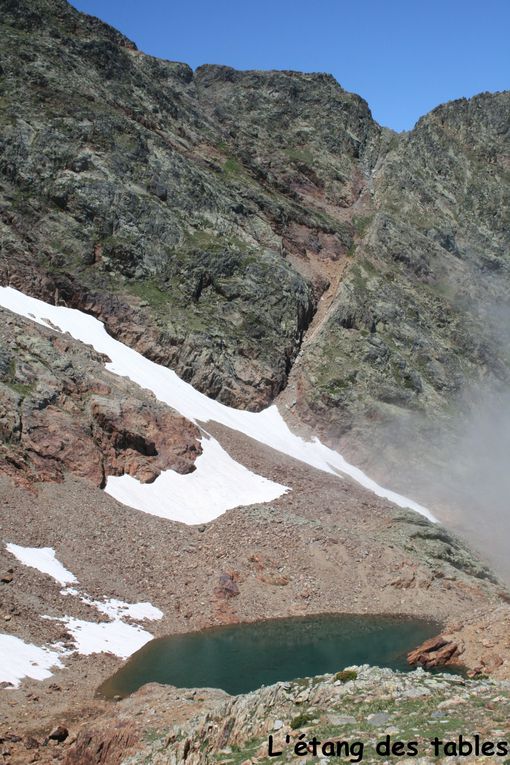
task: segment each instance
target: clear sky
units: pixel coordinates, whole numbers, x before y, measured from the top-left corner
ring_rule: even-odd
[[[399,131],[410,129],[419,117],[441,102],[486,91],[510,89],[510,0],[178,0],[71,0],[74,6],[106,21],[122,31],[143,51],[162,58],[186,62],[194,68],[204,63],[220,63],[243,69],[292,69],[304,71],[324,71],[332,73],[343,87],[359,94],[367,100],[374,116],[380,123]]]

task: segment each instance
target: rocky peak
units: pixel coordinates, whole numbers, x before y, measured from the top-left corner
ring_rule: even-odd
[[[77,11],[67,0],[6,0],[2,1],[2,19],[4,23],[13,25],[20,29],[28,31],[49,32],[54,39],[58,39],[59,32],[63,33],[94,36],[99,35],[108,39],[113,43],[137,51],[136,45],[119,31],[97,18]]]

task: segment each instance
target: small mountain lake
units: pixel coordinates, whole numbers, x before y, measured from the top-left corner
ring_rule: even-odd
[[[146,683],[155,682],[183,687],[216,687],[235,695],[277,682],[338,671],[350,665],[364,663],[406,671],[410,670],[406,657],[406,653],[440,631],[440,625],[432,621],[399,617],[344,615],[321,615],[306,617],[295,617],[219,627],[152,640],[132,656],[121,669],[100,686],[96,694],[104,698],[129,695]]]

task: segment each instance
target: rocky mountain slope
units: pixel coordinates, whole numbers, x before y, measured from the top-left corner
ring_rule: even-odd
[[[204,711],[191,720],[179,721],[172,727],[163,725],[158,735],[156,726],[151,736],[131,729],[131,764],[149,762],[160,764],[185,762],[196,763],[218,762],[231,763],[277,761],[269,756],[269,735],[273,752],[281,752],[279,762],[293,762],[297,756],[305,756],[313,761],[328,760],[332,753],[339,751],[350,762],[398,762],[407,753],[423,765],[434,762],[447,763],[459,748],[459,730],[472,747],[470,755],[465,747],[462,762],[481,762],[474,749],[474,734],[483,742],[504,743],[508,752],[508,726],[505,714],[509,706],[509,683],[465,681],[458,677],[441,675],[432,678],[418,672],[409,675],[363,666],[340,671],[336,674],[283,683],[231,699],[200,700],[200,690],[191,693],[186,700],[192,709],[204,704]],[[100,741],[122,732],[126,738],[128,724],[122,709],[115,715],[119,729],[88,731],[79,734],[65,761],[70,765],[86,753],[93,751]],[[156,689],[150,687],[133,703],[145,706]],[[432,742],[436,736],[441,743],[436,754]],[[400,750],[390,751],[396,742],[401,742]],[[442,749],[448,741],[458,748]],[[409,742],[414,742],[414,749],[408,749]]]
[[[373,763],[411,761],[424,765],[457,761],[472,763],[505,761],[504,752],[508,750],[508,714],[510,710],[510,688],[508,682],[483,679],[467,680],[455,675],[430,675],[420,671],[405,674],[366,666],[351,667],[338,673],[276,684],[235,698],[213,689],[185,689],[148,685],[129,698],[102,709],[94,720],[66,719],[68,726],[59,726],[68,734],[64,741],[48,740],[48,733],[22,737],[8,733],[3,746],[8,748],[13,765],[26,762],[27,754],[43,765],[58,761],[71,765],[107,765],[152,763],[158,765],[222,763],[228,765],[246,763],[295,762],[298,757],[314,762],[326,762],[338,752],[340,761]],[[493,755],[480,757],[481,747],[491,745]],[[270,740],[273,753],[282,752],[279,757],[269,757]],[[464,742],[461,752],[459,734]],[[437,736],[437,754],[433,743]]]
[[[351,430],[351,442],[366,443],[367,427],[373,441],[372,452],[381,454],[388,448],[397,452],[397,460],[417,442],[419,458],[431,459],[427,445],[440,428],[446,431],[463,403],[463,396],[471,387],[497,390],[508,380],[509,336],[502,324],[508,311],[509,233],[510,94],[488,94],[442,106],[420,120],[413,132],[394,138],[390,149],[372,170],[372,199],[370,215],[363,219],[364,232],[351,265],[341,283],[320,333],[305,350],[303,361],[297,373],[298,407],[331,422],[330,428],[339,435]]]
[[[398,135],[376,125],[364,100],[343,90],[329,75],[288,72],[238,72],[223,66],[190,67],[146,56],[116,30],[76,11],[63,0],[2,1],[0,182],[2,259],[0,278],[37,296],[82,308],[103,319],[113,334],[176,371],[206,394],[238,407],[262,408],[287,386],[282,400],[299,421],[321,426],[326,437],[382,470],[426,455],[432,427],[450,428],[460,395],[477,382],[496,387],[509,379],[508,337],[501,329],[509,283],[509,93],[487,94],[441,106],[422,119],[411,133]],[[395,447],[384,450],[389,425],[397,435]]]

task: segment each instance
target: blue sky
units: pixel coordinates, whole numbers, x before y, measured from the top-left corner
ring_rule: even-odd
[[[204,63],[221,63],[244,69],[292,69],[304,71],[324,71],[332,73],[344,88],[358,93],[368,101],[374,116],[380,123],[399,131],[410,129],[419,117],[442,102],[488,90],[510,89],[510,0],[379,0],[178,0],[71,0],[74,7],[104,19],[133,39],[141,50],[159,57],[186,62],[194,68]]]

